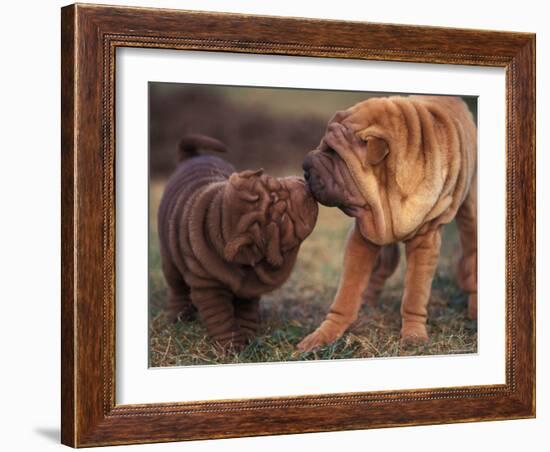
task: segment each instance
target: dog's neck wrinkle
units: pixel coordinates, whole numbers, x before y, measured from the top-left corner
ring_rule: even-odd
[[[223,183],[213,183],[210,187],[200,194],[193,207],[196,209],[192,214],[189,226],[189,244],[194,255],[196,256],[206,272],[217,276],[221,282],[231,288],[233,292],[238,291],[242,285],[244,277],[243,273],[235,270],[234,266],[226,262],[220,254],[216,245],[216,228],[216,224],[209,215],[213,210],[214,201],[223,193]],[[204,266],[204,262],[208,262],[208,266]],[[206,234],[199,233],[204,230]]]
[[[285,257],[284,265],[280,268],[276,268],[269,266],[266,262],[262,261],[254,267],[245,265],[240,265],[226,262],[224,256],[224,249],[232,232],[233,227],[229,203],[225,202],[224,196],[227,186],[221,186],[216,192],[208,204],[204,217],[205,225],[206,239],[210,246],[215,252],[219,258],[234,274],[238,275],[240,281],[237,285],[234,281],[231,288],[235,293],[240,293],[244,290],[252,295],[260,295],[271,289],[280,286],[286,279],[292,267],[289,263],[293,263],[295,259]]]
[[[219,189],[210,203],[207,208],[206,219],[206,230],[209,242],[216,251],[220,258],[224,260],[224,248],[227,243],[227,239],[224,233],[223,221],[224,215],[224,204],[223,200],[225,191],[225,186]]]
[[[381,196],[382,211],[385,216],[386,212],[389,219],[388,225],[391,231],[391,237],[395,239],[396,238],[395,225],[395,219],[392,214],[392,210],[391,210],[387,191],[381,190],[382,195]],[[388,176],[388,167],[385,163],[383,168],[380,172],[384,180],[381,181],[382,184],[387,184]]]
[[[230,241],[234,234],[235,224],[233,220],[232,203],[229,202],[228,190],[232,190],[233,188],[229,186],[229,182],[225,184],[220,193],[220,221],[219,219],[221,241],[224,247]],[[223,249],[221,252],[223,256]]]
[[[287,278],[295,262],[297,251],[293,250],[287,253],[283,253],[283,264],[279,267],[274,267],[267,262],[266,256],[254,266],[246,265],[241,266],[246,274],[243,284],[243,288],[246,287],[248,291],[260,293],[279,287]],[[265,210],[270,217],[272,206],[270,197],[265,195],[260,198],[262,204],[259,208]],[[224,226],[224,231],[233,231],[234,226],[230,217],[226,214],[223,220]],[[222,203],[223,206],[222,213],[229,208],[228,203]]]
[[[355,165],[361,165],[357,160],[354,164],[346,159],[344,161],[347,166],[353,180],[366,203],[369,206],[375,228],[374,234],[368,234],[370,235],[369,239],[376,243],[383,243],[389,240],[386,224],[384,210],[379,201],[381,197],[380,182],[373,172],[371,176],[370,180],[374,182],[374,187],[371,187],[369,191],[362,182],[361,184],[361,179],[357,174]],[[371,191],[376,191],[376,193],[371,193]]]
[[[274,289],[278,287],[284,283],[288,277],[294,265],[297,255],[298,247],[294,250],[283,254],[283,264],[279,267],[273,267],[264,260],[263,260],[257,265],[253,267],[253,271],[247,279],[246,284],[253,284],[258,287]],[[252,276],[255,281],[251,280],[250,276]]]

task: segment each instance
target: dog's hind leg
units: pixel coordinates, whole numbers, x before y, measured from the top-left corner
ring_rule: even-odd
[[[169,287],[168,292],[169,290],[167,309],[167,316],[169,320],[173,322],[182,321],[191,321],[196,319],[197,315],[197,310],[193,305],[190,298],[190,289],[183,281],[181,285],[176,289]]]
[[[196,317],[196,310],[191,301],[190,294],[190,289],[186,283],[178,270],[166,257],[162,257],[162,268],[168,287],[168,299],[166,307],[166,314],[169,321],[174,323],[179,320],[186,321],[194,320]]]
[[[458,278],[460,287],[468,293],[468,316],[473,320],[477,318],[477,192],[476,181],[474,177],[467,197],[459,209],[456,216],[456,220],[459,232],[462,251],[462,255],[459,262],[458,271]]]
[[[386,281],[395,271],[399,263],[400,256],[399,245],[395,243],[393,244],[385,245],[381,250],[376,260],[372,275],[369,280],[367,288],[363,294],[363,302],[370,306],[376,306],[378,303],[380,295],[384,287]]]
[[[209,335],[219,346],[225,349],[230,348],[237,350],[243,349],[246,341],[235,316],[234,299],[233,294],[224,289],[212,287],[198,288],[193,287],[191,293],[193,304],[197,307],[200,319],[206,328]]]

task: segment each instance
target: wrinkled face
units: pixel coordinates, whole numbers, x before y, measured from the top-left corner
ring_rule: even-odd
[[[312,231],[317,220],[318,206],[307,185],[302,179],[295,177],[276,178],[266,175],[261,171],[246,171],[234,174],[230,177],[225,206],[230,206],[232,213],[228,228],[232,230],[225,251],[226,260],[246,265],[255,265],[260,262],[264,261],[277,268],[283,264],[285,254],[295,250]]]
[[[351,174],[343,159],[339,156],[333,148],[326,144],[319,148],[308,153],[303,164],[304,176],[316,200],[324,205],[331,207],[338,207],[345,213],[350,216],[354,216],[355,211],[365,206],[365,201],[358,190],[357,186],[353,181]]]
[[[339,112],[329,123],[325,134],[318,148],[308,153],[303,163],[304,176],[315,198],[323,205],[340,208],[348,216],[357,217],[361,216],[372,209],[371,197],[366,195],[364,185],[360,182],[368,167],[372,171],[384,159],[389,151],[385,142],[375,137],[370,137],[366,140],[359,137],[349,124],[344,120],[350,115],[345,112]]]

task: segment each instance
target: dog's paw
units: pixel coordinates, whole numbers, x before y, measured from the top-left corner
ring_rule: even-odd
[[[174,324],[178,322],[189,322],[193,321],[197,319],[197,315],[196,310],[191,308],[187,309],[187,308],[181,311],[169,311],[165,314],[168,324]]]
[[[197,319],[197,312],[195,308],[193,306],[189,305],[184,309],[177,314],[177,320],[184,322],[188,322],[193,321]]]
[[[418,346],[426,344],[428,342],[429,338],[425,324],[416,323],[412,323],[414,324],[404,325],[401,331],[400,346]]]
[[[218,335],[213,338],[216,347],[220,353],[240,353],[247,345],[248,341],[244,334],[239,331],[238,332],[234,332],[229,335]]]
[[[312,333],[307,336],[299,343],[297,347],[299,351],[306,352],[311,351],[317,348],[321,347],[330,343],[330,342],[319,328]]]

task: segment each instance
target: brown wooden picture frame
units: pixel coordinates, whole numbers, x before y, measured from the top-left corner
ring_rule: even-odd
[[[74,447],[311,432],[535,417],[535,34],[226,14],[76,4],[62,8],[62,383],[62,443]],[[317,395],[312,396],[135,405],[115,404],[115,95],[115,51],[119,46],[284,55],[504,67],[506,74],[506,383],[499,385]]]

